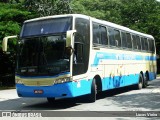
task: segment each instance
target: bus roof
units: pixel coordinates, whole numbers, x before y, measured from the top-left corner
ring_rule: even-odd
[[[147,34],[139,32],[123,26],[110,22],[103,20],[97,19],[86,15],[78,14],[66,14],[62,15],[58,15],[48,16],[36,18],[28,20],[27,19],[24,23],[36,21],[41,20],[49,19],[53,18],[66,17],[74,16],[75,17],[79,17],[87,19],[90,19],[94,22],[96,22],[100,24],[115,28],[116,29],[117,29],[131,33],[140,35],[146,37],[154,39],[152,35]]]
[[[37,21],[38,20],[42,20],[54,18],[67,17],[75,16],[76,17],[80,17],[88,19],[91,17],[89,16],[88,16],[80,14],[66,14],[62,15],[58,15],[48,16],[36,18],[28,20],[27,20],[23,23]]]

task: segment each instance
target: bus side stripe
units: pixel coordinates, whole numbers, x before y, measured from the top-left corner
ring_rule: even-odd
[[[104,59],[111,60],[142,60],[151,61],[149,60],[154,61],[156,60],[156,56],[145,56],[139,55],[125,54],[119,54],[111,53],[97,52],[95,56],[94,61],[92,66],[97,66],[98,65],[100,60],[106,60]]]

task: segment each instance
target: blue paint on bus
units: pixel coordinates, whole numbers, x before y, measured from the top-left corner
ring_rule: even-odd
[[[68,82],[61,84],[56,84],[49,86],[26,86],[22,84],[16,84],[17,92],[20,97],[51,97],[64,98],[68,98],[75,97],[91,93],[91,84],[93,79],[88,80],[84,79],[76,82]],[[102,91],[103,91],[116,88],[123,87],[130,85],[133,85],[138,83],[139,78],[139,74],[129,74],[131,75],[118,76],[110,77],[106,77],[103,79],[102,80]],[[43,94],[36,94],[35,95],[34,90],[43,90]],[[150,80],[152,80],[154,79],[155,73],[149,73],[150,77]]]
[[[91,86],[91,81],[86,80],[82,80],[78,82],[68,82],[61,84],[56,84],[49,86],[26,86],[22,84],[16,84],[17,92],[20,97],[52,97],[63,98],[67,98],[79,96],[86,94],[89,94],[91,89],[89,86]],[[43,94],[36,94],[35,95],[34,90],[42,90],[43,92]]]

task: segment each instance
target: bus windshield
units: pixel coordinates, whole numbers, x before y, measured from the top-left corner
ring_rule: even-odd
[[[69,72],[69,57],[66,53],[65,47],[66,41],[65,34],[60,34],[62,35],[57,35],[45,36],[30,38],[23,39],[19,42],[18,67],[18,73],[24,75],[53,75],[66,72]]]
[[[18,48],[18,52],[17,57],[18,55],[17,66],[17,74],[27,76],[33,76],[42,75],[46,76],[50,75],[50,76],[59,74],[67,72],[69,72],[70,68],[70,62],[69,57],[66,53],[65,47],[66,45],[66,32],[72,28],[72,17],[62,17],[58,18],[38,19],[34,21],[28,21],[24,23],[21,33]]]
[[[21,32],[20,38],[21,36],[21,38],[35,36],[39,36],[53,34],[62,33],[66,32],[66,31],[71,29],[72,25],[72,17],[64,17],[60,18],[52,18],[48,19],[40,20],[29,22],[24,23],[23,28]]]

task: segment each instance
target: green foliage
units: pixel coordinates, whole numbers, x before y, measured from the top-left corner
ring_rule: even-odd
[[[71,3],[72,9],[74,13],[79,13],[84,14],[101,19],[117,23],[121,23],[120,9],[120,5],[119,0],[107,0],[109,1],[101,0],[77,0],[79,1],[75,0],[72,0]]]
[[[30,11],[37,13],[38,16],[47,16],[51,15],[64,14],[71,13],[71,8],[70,10],[69,2],[65,0],[37,0],[31,1],[33,0],[26,0],[24,3],[25,7]]]
[[[0,2],[7,3],[20,3],[20,0],[0,0]]]
[[[160,2],[158,2],[155,0],[120,0],[122,1],[123,9],[121,9],[121,14],[122,18],[125,18],[122,21],[122,25],[126,26],[135,30],[145,33],[153,35],[156,41],[157,47],[157,54],[159,54],[160,56]]]
[[[26,11],[22,6],[22,4],[12,4],[0,3],[0,48],[1,50],[2,41],[5,36],[18,35],[19,35],[22,24],[24,21],[25,20],[26,20],[33,17],[33,14],[32,16],[31,12]],[[15,51],[14,50],[15,47],[12,46],[15,46],[16,42],[16,40],[12,42],[11,43],[9,50]]]

